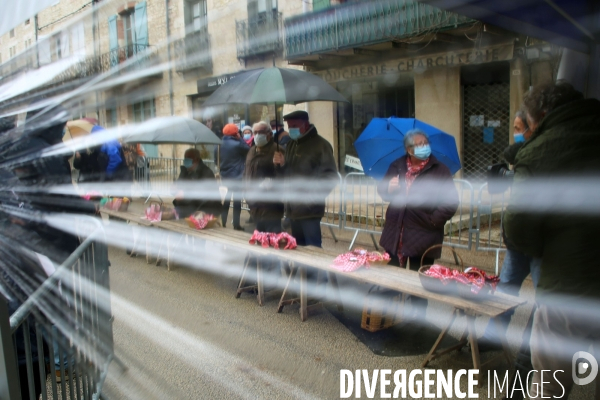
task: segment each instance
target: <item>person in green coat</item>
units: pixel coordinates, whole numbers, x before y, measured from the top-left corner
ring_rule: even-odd
[[[598,192],[600,172],[600,100],[586,99],[567,82],[546,84],[536,87],[525,96],[524,105],[533,135],[518,151],[515,163],[515,174],[511,197],[504,221],[504,228],[507,236],[515,248],[527,255],[541,258],[541,273],[536,293],[538,307],[533,322],[531,342],[532,363],[535,371],[531,388],[531,396],[541,395],[566,399],[574,383],[573,369],[577,362],[576,352],[588,352],[590,345],[600,343],[600,246],[598,242],[600,226],[600,200]],[[542,370],[551,370],[543,376]]]

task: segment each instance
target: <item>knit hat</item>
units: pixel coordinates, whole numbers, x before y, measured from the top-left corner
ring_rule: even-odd
[[[223,131],[222,131],[224,135],[229,136],[233,136],[239,133],[239,129],[237,125],[232,123],[229,123],[224,126]]]
[[[243,132],[247,130],[250,130],[252,133],[252,127],[247,125],[243,127],[241,131]]]

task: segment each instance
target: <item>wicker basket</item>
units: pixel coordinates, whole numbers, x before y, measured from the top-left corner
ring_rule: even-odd
[[[464,270],[464,264],[461,256],[457,253],[453,247],[441,244],[439,245],[434,245],[425,251],[421,259],[421,266],[418,271],[420,282],[425,289],[429,291],[444,294],[456,294],[458,290],[456,281],[452,280],[445,284],[439,279],[428,275],[425,273],[432,265],[423,265],[423,262],[428,252],[434,249],[439,248],[448,247],[452,252],[455,260],[459,260],[461,270]]]
[[[470,300],[482,300],[487,298],[492,295],[492,288],[490,284],[484,282],[484,285],[478,293],[474,293],[471,291],[473,284],[465,284],[456,282],[457,289],[458,295],[463,298]],[[472,273],[479,274],[483,279],[483,275],[477,271],[469,271]]]
[[[361,323],[361,328],[372,332],[376,332],[380,330],[386,329],[401,322],[403,306],[403,295],[398,292],[390,290],[378,291],[372,291],[377,287],[372,287],[366,297],[365,296]]]

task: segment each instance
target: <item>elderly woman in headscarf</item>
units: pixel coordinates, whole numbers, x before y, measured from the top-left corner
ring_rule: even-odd
[[[405,267],[408,261],[412,271],[420,268],[421,258],[426,250],[432,246],[443,242],[444,225],[455,213],[458,207],[458,194],[449,169],[432,154],[428,135],[421,130],[410,130],[404,138],[405,155],[392,163],[378,187],[378,192],[384,201],[390,202],[386,214],[386,220],[380,241],[381,246],[392,256],[392,264]],[[433,260],[441,255],[441,248],[427,253],[424,264],[433,264]]]

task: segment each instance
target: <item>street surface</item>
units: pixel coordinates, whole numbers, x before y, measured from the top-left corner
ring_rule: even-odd
[[[103,393],[109,399],[332,399],[340,397],[340,369],[390,369],[418,369],[425,354],[397,357],[376,356],[326,309],[302,323],[299,318],[297,305],[286,307],[281,315],[275,312],[281,291],[268,292],[265,306],[259,308],[254,295],[246,293],[239,299],[234,298],[238,278],[235,273],[209,273],[179,265],[169,272],[164,265],[147,264],[144,256],[129,258],[123,249],[111,248],[109,254],[112,265],[110,269],[114,326],[115,353],[130,368],[123,374],[113,361]],[[469,368],[470,352],[464,348],[459,354],[454,353],[431,362],[430,369]],[[368,287],[341,280],[340,286],[355,289],[343,293],[346,308],[354,300],[359,306]],[[440,327],[449,317],[449,308],[439,303],[430,303],[426,318]],[[244,256],[214,248],[214,258],[220,262],[241,265]],[[513,322],[518,338],[530,310],[530,305],[519,308]],[[593,388],[576,387],[571,399],[590,399]],[[337,244],[327,236],[323,243],[344,252],[349,244],[344,238]],[[480,398],[487,398],[487,380],[479,390]],[[485,256],[489,266],[493,265],[494,255]],[[199,268],[208,261],[200,258],[196,263]],[[532,299],[529,280],[526,297]],[[478,329],[482,330],[487,321],[479,321]],[[366,246],[370,238],[365,235],[362,240]],[[466,391],[466,378],[461,388]],[[363,387],[362,398],[367,398]],[[505,373],[500,364],[499,372]],[[519,343],[511,343],[514,349]]]

